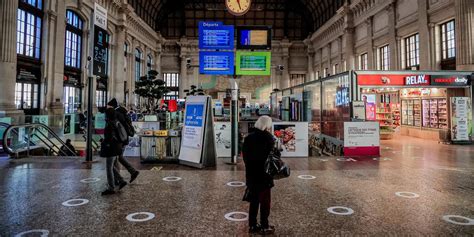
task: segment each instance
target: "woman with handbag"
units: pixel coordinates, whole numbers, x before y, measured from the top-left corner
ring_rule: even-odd
[[[274,227],[269,225],[268,218],[270,213],[271,201],[271,188],[274,186],[273,177],[266,173],[265,168],[265,163],[269,155],[275,144],[274,139],[271,133],[272,125],[272,121],[270,117],[266,116],[261,116],[254,125],[256,129],[245,138],[243,146],[243,158],[246,170],[246,182],[247,188],[244,197],[244,201],[250,202],[249,213],[249,233],[256,233],[264,235],[273,234],[275,230]],[[258,210],[260,206],[260,226],[257,221]]]
[[[117,125],[118,123],[115,110],[112,108],[107,108],[105,112],[106,118],[106,125],[104,134],[104,138],[101,144],[100,156],[106,158],[106,166],[107,178],[108,186],[106,190],[102,192],[102,195],[110,195],[115,193],[115,186],[117,182],[120,190],[127,184],[122,177],[114,164],[116,163],[118,156],[122,154],[122,142],[120,141],[120,137]]]

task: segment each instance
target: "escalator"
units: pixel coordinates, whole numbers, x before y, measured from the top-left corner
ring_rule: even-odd
[[[7,153],[10,157],[17,158],[33,156],[60,156],[64,157],[73,156],[78,156],[75,152],[67,146],[63,140],[49,127],[40,123],[35,123],[20,125],[12,125],[0,123],[0,127],[6,127],[3,136],[2,145],[3,151]]]

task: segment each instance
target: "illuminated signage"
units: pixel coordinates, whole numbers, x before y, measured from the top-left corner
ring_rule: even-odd
[[[237,26],[237,49],[258,49],[267,50],[271,49],[271,27],[267,26]]]
[[[234,75],[234,56],[233,52],[199,52],[199,64],[200,74],[219,75]]]
[[[236,75],[254,75],[269,76],[270,74],[271,56],[271,52],[249,52],[237,51],[236,56]]]
[[[337,89],[336,96],[336,106],[346,106],[350,104],[349,92],[349,88],[347,87],[340,87]]]
[[[428,85],[430,84],[429,77],[428,75],[411,75],[405,77],[405,85]]]
[[[200,22],[199,27],[199,49],[220,50],[234,50],[234,27],[232,26],[225,25],[221,22]]]

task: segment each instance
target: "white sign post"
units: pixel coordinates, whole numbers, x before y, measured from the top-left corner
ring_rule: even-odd
[[[380,126],[378,122],[344,122],[344,156],[380,156]]]

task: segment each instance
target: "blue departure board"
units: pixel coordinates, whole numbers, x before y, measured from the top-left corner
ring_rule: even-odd
[[[234,75],[234,52],[200,52],[199,59],[200,70],[200,74],[221,75]]]
[[[221,22],[200,22],[199,27],[199,49],[220,50],[234,50],[234,27],[225,25]]]

